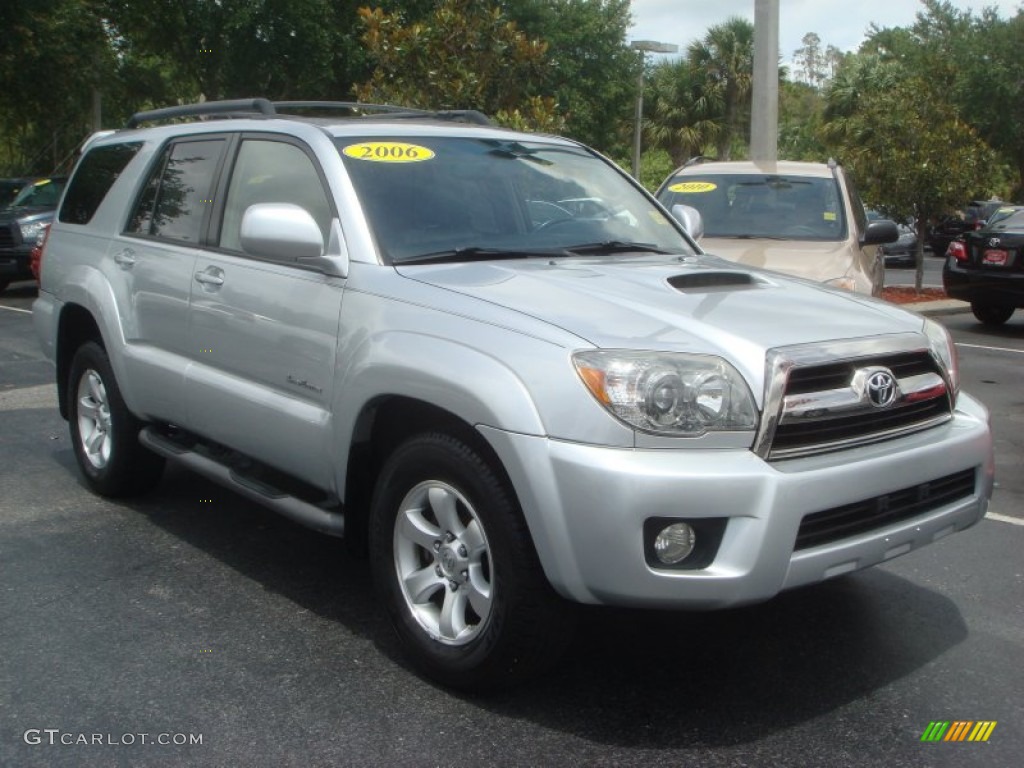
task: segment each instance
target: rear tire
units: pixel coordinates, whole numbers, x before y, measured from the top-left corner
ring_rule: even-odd
[[[0,293],[4,292],[8,287],[10,285],[10,281],[4,280],[0,280]]]
[[[370,555],[375,586],[401,642],[416,667],[429,677],[454,688],[477,691],[506,687],[543,670],[556,661],[571,638],[574,614],[546,581],[517,501],[502,477],[478,451],[461,440],[446,434],[423,434],[405,442],[388,458],[377,481],[370,517]]]
[[[1015,309],[1012,307],[975,302],[971,302],[971,308],[973,313],[977,320],[986,325],[993,326],[998,326],[1004,324],[1013,314]]]
[[[148,491],[159,482],[164,464],[164,459],[144,449],[137,439],[143,423],[130,413],[122,398],[105,350],[96,342],[87,342],[75,351],[70,368],[68,384],[69,425],[76,460],[87,484],[95,492],[107,497],[125,497]]]

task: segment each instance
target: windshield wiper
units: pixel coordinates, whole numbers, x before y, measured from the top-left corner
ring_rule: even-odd
[[[472,247],[456,248],[423,254],[400,260],[396,260],[395,265],[444,263],[477,260],[494,260],[540,258],[548,258],[559,253],[555,251],[508,249],[500,249],[471,246]]]
[[[614,240],[571,246],[563,250],[575,254],[609,254],[631,252],[639,252],[663,254],[673,253],[650,243],[626,242]]]

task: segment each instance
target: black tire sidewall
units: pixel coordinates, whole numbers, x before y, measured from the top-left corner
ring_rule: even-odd
[[[521,616],[524,593],[548,590],[551,599],[556,599],[547,582],[524,589],[531,580],[544,579],[513,495],[479,454],[460,440],[444,435],[432,434],[413,438],[396,450],[385,464],[378,481],[371,512],[370,529],[371,570],[378,593],[399,636],[418,668],[446,685],[468,689],[487,688],[518,676],[516,648],[519,640],[515,625]],[[414,486],[425,480],[441,480],[459,491],[473,507],[487,538],[491,556],[493,602],[486,626],[476,638],[466,644],[453,646],[431,639],[409,611],[399,584],[394,563],[393,538],[399,504]]]
[[[80,469],[89,487],[101,495],[114,497],[130,495],[144,490],[158,478],[163,462],[155,455],[145,450],[138,442],[138,434],[142,424],[129,411],[123,399],[104,347],[94,342],[87,342],[76,351],[71,363],[68,378],[68,417],[73,449]],[[78,422],[78,390],[81,379],[88,370],[95,371],[102,381],[109,405],[111,424],[110,429],[111,449],[109,462],[102,468],[94,466],[84,453]]]
[[[977,320],[985,325],[996,326],[1001,325],[1008,321],[1014,312],[1014,308],[993,304],[987,304],[975,302],[971,304],[972,312]]]

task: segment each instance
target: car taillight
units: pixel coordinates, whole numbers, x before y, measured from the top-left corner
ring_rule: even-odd
[[[36,243],[30,251],[30,270],[38,283],[40,276],[43,253],[51,226],[46,224],[37,237]]]
[[[966,262],[968,259],[968,253],[965,243],[961,241],[952,241],[948,247],[947,254],[953,256],[957,262]]]

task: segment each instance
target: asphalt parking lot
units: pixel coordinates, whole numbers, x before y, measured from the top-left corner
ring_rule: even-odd
[[[371,593],[366,562],[349,555],[343,544],[291,524],[190,473],[170,470],[157,493],[129,503],[105,501],[88,493],[77,476],[64,421],[56,414],[52,367],[43,360],[31,328],[32,287],[26,283],[0,296],[0,766],[214,765],[219,766],[847,766],[1007,766],[1019,764],[1024,739],[1024,414],[1024,310],[999,330],[982,328],[968,313],[942,316],[959,344],[964,387],[991,409],[997,449],[997,486],[989,516],[970,530],[868,571],[786,594],[764,605],[705,615],[588,609],[565,662],[547,677],[511,693],[482,698],[454,694],[422,680],[408,669]],[[921,736],[933,721],[996,722],[987,742],[922,742]]]

